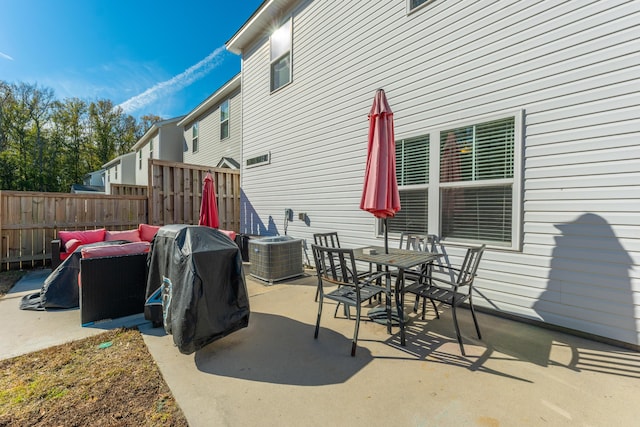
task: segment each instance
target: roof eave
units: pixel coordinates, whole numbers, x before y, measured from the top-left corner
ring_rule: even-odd
[[[191,122],[197,117],[227,97],[241,86],[241,75],[239,73],[226,83],[219,89],[178,122],[176,126],[183,126]]]
[[[244,48],[250,44],[254,40],[258,37],[271,29],[274,24],[279,24],[278,20],[282,15],[282,11],[289,7],[295,0],[265,0],[255,12],[235,34],[225,43],[227,50],[235,54],[241,55]]]

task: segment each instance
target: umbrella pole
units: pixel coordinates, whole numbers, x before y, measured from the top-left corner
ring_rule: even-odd
[[[388,227],[387,218],[384,218],[384,240],[385,254],[387,254],[389,253],[388,244]]]

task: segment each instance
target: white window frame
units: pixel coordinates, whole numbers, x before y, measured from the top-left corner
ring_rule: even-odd
[[[290,17],[281,24],[271,35],[269,40],[270,52],[270,89],[271,93],[275,92],[289,85],[293,81],[292,68],[293,57],[292,53],[293,41],[293,21],[292,17]],[[273,58],[273,38],[279,36],[288,23],[290,29],[288,34],[289,42],[288,50]],[[288,68],[289,76],[288,81],[279,85],[280,86],[275,87],[274,80],[274,66],[286,58],[287,56],[289,60]]]
[[[142,170],[142,150],[141,148],[138,152],[139,169],[140,170]]]
[[[199,150],[199,121],[197,121],[193,123],[192,128],[192,153],[197,153]]]
[[[229,124],[230,112],[230,103],[227,98],[220,106],[220,140],[224,140],[230,138],[230,128]],[[227,116],[225,120],[223,117],[223,107],[226,106]],[[226,136],[223,137],[222,132],[223,134],[223,127],[226,123]]]
[[[468,119],[447,123],[432,130],[395,139],[400,140],[429,135],[429,184],[400,186],[400,191],[422,189],[427,190],[428,213],[427,211],[428,233],[441,236],[441,224],[440,189],[453,186],[452,184],[440,182],[440,132],[450,129],[477,125],[483,123],[513,117],[514,121],[514,136],[513,179],[507,179],[480,181],[458,184],[457,187],[468,186],[478,187],[509,182],[512,183],[511,243],[503,245],[492,241],[463,240],[450,238],[445,241],[451,244],[473,244],[486,243],[487,247],[506,250],[520,251],[522,246],[523,199],[522,194],[522,179],[524,172],[523,157],[523,136],[524,110],[512,110],[499,113],[474,117]],[[378,222],[377,228],[378,237],[382,237],[382,221]]]
[[[153,143],[153,137],[149,142],[149,158],[153,159],[153,152],[154,148]]]

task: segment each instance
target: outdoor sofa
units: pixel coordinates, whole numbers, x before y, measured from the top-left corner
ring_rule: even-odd
[[[135,229],[120,231],[109,231],[104,228],[92,230],[80,230],[68,231],[62,230],[58,232],[58,238],[51,241],[51,267],[54,270],[71,254],[78,248],[83,245],[101,242],[125,240],[131,242],[140,242],[142,241],[151,242],[156,233],[160,227],[146,224],[141,224]]]
[[[100,320],[117,318],[144,312],[147,269],[147,256],[150,246],[150,242],[135,242],[112,245],[100,246],[89,246],[81,248],[80,268],[78,277],[79,301],[82,325],[87,325]]]

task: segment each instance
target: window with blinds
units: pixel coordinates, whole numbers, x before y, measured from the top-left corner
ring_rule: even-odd
[[[474,125],[447,130],[440,132],[440,235],[443,240],[449,238],[467,240],[475,240],[500,244],[511,243],[513,207],[515,119],[512,117]]]
[[[401,209],[394,218],[388,219],[389,233],[400,233],[404,231],[427,233],[428,205],[429,163],[429,135],[396,141],[396,176],[400,191]]]
[[[516,187],[519,188],[521,171],[516,168],[516,150],[520,150],[516,135],[520,123],[517,114],[509,117],[431,132],[431,139],[440,138],[434,142],[430,156],[430,135],[396,141],[396,175],[399,187],[401,210],[388,223],[390,233],[413,232],[436,234],[444,240],[467,242],[480,242],[498,246],[518,247],[517,231],[520,225],[514,223],[513,218],[518,216],[520,200]],[[429,203],[429,190],[438,192],[437,197],[431,199],[432,207]],[[430,181],[429,175],[436,167],[438,171]],[[382,221],[379,221],[379,233],[383,234]],[[427,223],[431,214],[432,218],[431,229]]]

